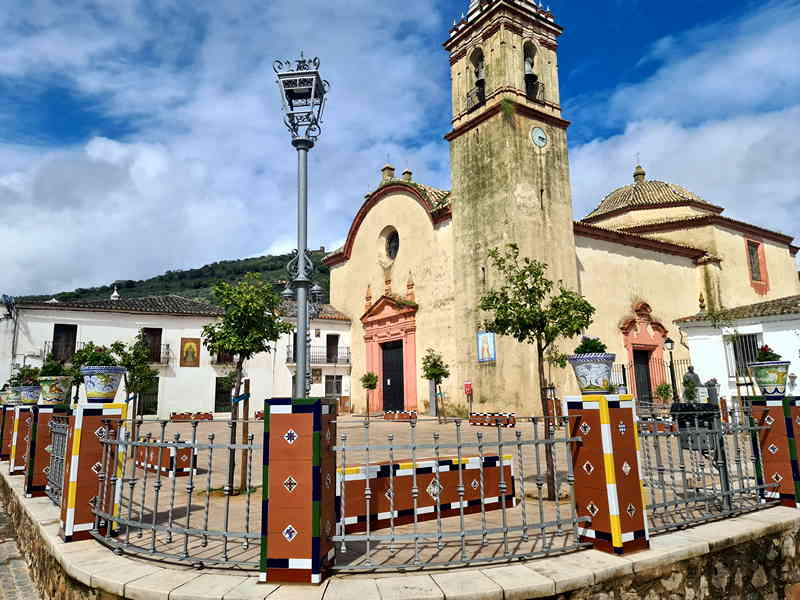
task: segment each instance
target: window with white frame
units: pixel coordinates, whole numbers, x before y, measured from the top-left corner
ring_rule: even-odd
[[[338,397],[342,395],[342,383],[343,375],[325,375],[325,397]]]
[[[725,346],[729,377],[734,377],[739,376],[744,377],[748,376],[748,367],[749,363],[754,362],[761,344],[761,338],[760,334],[737,334],[725,337]]]

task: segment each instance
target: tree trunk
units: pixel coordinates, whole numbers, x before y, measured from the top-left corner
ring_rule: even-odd
[[[537,341],[537,358],[539,377],[539,384],[540,394],[545,426],[545,439],[549,440],[553,438],[553,432],[555,428],[555,421],[551,409],[550,403],[545,386],[544,349],[540,341]],[[555,482],[555,464],[552,444],[548,443],[545,446],[547,495],[547,499],[551,501],[557,500],[557,492]]]
[[[243,446],[248,443],[249,431],[250,402],[248,397],[243,401],[241,442]],[[244,448],[241,451],[240,478],[240,493],[247,493],[249,487],[247,482],[248,460],[248,449]],[[250,394],[250,379],[244,380],[244,394]]]
[[[230,434],[229,443],[232,447],[236,444],[237,437],[236,433],[238,416],[238,402],[232,402],[231,406],[230,427]],[[229,451],[228,480],[227,481],[228,493],[231,494],[234,492],[235,455],[235,449],[231,447]],[[242,378],[243,358],[237,358],[236,369],[236,379],[234,395],[234,399],[240,395],[241,389]]]

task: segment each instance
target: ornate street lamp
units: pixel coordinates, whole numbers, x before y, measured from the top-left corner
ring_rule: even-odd
[[[292,297],[296,298],[297,338],[299,344],[302,339],[306,350],[297,354],[296,364],[297,372],[293,393],[294,398],[305,398],[308,392],[309,364],[309,315],[308,294],[312,284],[310,277],[313,270],[313,264],[307,252],[308,154],[321,132],[321,123],[329,84],[321,78],[319,71],[319,58],[306,59],[301,52],[300,59],[293,61],[275,61],[273,65],[283,104],[284,121],[292,136],[292,144],[298,152],[298,241],[296,254],[287,266],[287,271],[292,279],[291,288],[284,291],[283,298]]]

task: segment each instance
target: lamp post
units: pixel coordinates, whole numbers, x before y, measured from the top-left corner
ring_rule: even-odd
[[[669,336],[664,342],[664,347],[668,350],[670,359],[669,366],[673,396],[673,403],[678,402],[677,387],[673,356],[674,342]]]
[[[329,84],[321,78],[319,71],[319,58],[306,59],[301,52],[300,59],[293,61],[275,61],[273,65],[283,104],[284,122],[292,135],[292,144],[298,152],[298,184],[297,249],[294,257],[287,266],[287,271],[292,279],[290,291],[296,302],[297,332],[298,343],[304,343],[304,352],[297,352],[296,364],[297,374],[293,391],[293,398],[306,398],[308,386],[309,310],[309,291],[312,285],[310,277],[314,267],[307,250],[308,176],[308,153],[313,147],[321,131],[320,127]]]

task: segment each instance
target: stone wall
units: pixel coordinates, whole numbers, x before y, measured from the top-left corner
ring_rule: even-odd
[[[0,500],[4,506],[16,535],[19,549],[29,567],[31,577],[44,600],[114,600],[118,598],[102,591],[91,589],[70,577],[53,555],[52,551],[43,537],[37,524],[33,522],[15,496],[5,478],[0,478]]]
[[[736,600],[779,600],[795,598],[789,594],[800,580],[800,526],[792,529],[754,539],[697,557],[661,566],[643,573],[610,580],[597,585],[551,597],[559,600],[685,600],[721,599]]]

